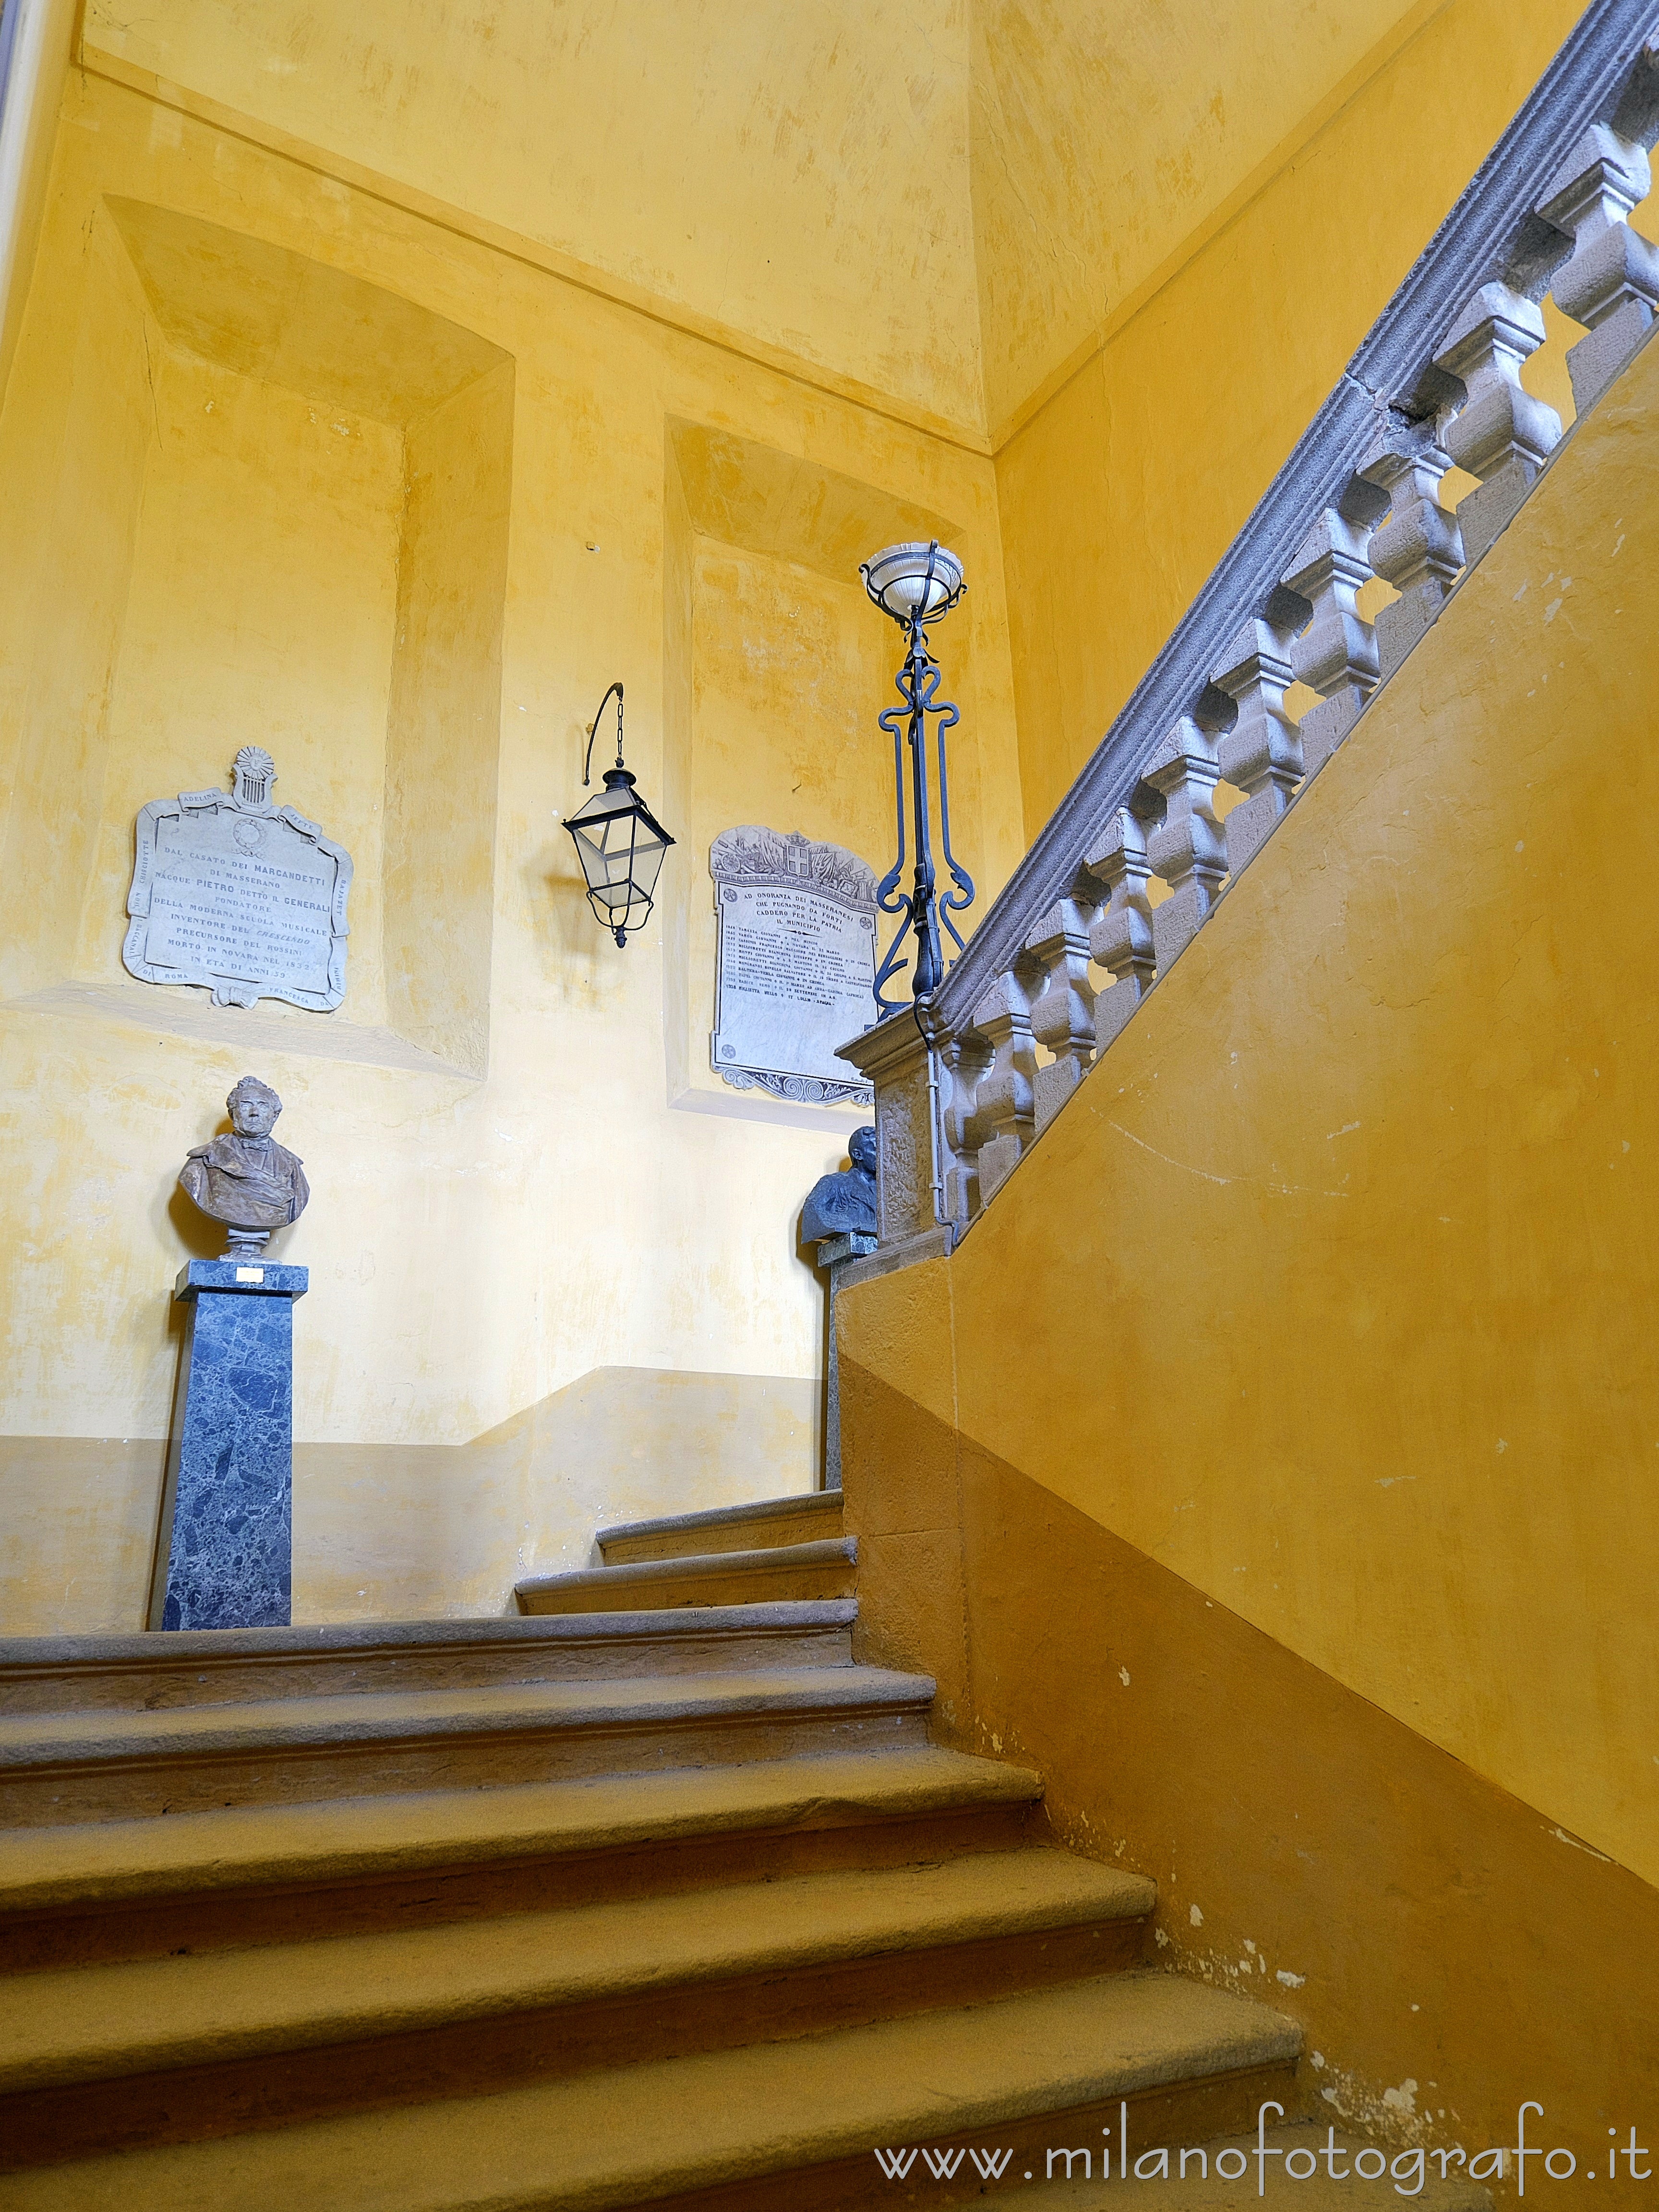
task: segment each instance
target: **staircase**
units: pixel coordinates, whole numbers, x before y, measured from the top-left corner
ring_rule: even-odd
[[[956,2204],[1045,2169],[1048,2148],[1113,2143],[1194,2143],[1253,2124],[1264,2099],[1297,2116],[1297,2027],[1271,2010],[1140,1964],[1153,1883],[1048,1846],[1036,1774],[929,1744],[930,1680],[853,1663],[852,1545],[832,1494],[607,1530],[599,1569],[524,1583],[523,1619],[22,1641],[0,1645],[0,2202],[11,2212],[167,2212],[659,2207],[659,2212],[825,2212],[868,2204]],[[1485,2200],[1429,2185],[1441,2212]],[[1170,2185],[1169,2203],[1224,2202]]]

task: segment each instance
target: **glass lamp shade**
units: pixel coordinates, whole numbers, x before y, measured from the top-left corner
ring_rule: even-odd
[[[904,543],[886,549],[860,567],[871,600],[902,625],[908,625],[919,611],[923,622],[951,611],[966,589],[961,561],[937,542]]]
[[[590,906],[601,925],[611,930],[619,948],[648,919],[665,850],[676,842],[656,821],[635,790],[633,774],[616,767],[605,772],[604,788],[562,825],[571,833],[583,871]]]

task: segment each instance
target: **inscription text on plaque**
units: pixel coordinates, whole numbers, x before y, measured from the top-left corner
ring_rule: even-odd
[[[145,805],[137,817],[135,864],[122,959],[131,975],[148,982],[195,985],[210,989],[216,1004],[252,1006],[262,997],[276,997],[313,1011],[333,1011],[344,999],[348,896],[352,877],[351,857],[292,808],[274,806],[270,795],[276,776],[272,757],[262,748],[246,747],[235,757],[234,788],[187,793]]]
[[[715,839],[709,853],[718,918],[715,1027],[711,1040],[711,1065],[735,1089],[763,1089],[792,1102],[872,1103],[873,1091],[836,1053],[836,1047],[869,1025],[873,1018],[875,878],[868,863],[842,847],[751,825],[729,830]]]

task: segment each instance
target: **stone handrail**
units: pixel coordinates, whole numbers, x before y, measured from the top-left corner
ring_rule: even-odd
[[[1520,367],[1544,340],[1543,296],[1586,331],[1567,356],[1577,415],[1586,413],[1645,335],[1659,308],[1659,252],[1624,220],[1650,187],[1648,150],[1659,137],[1659,9],[1653,0],[1595,0],[1366,337],[1306,432],[928,1004],[888,1018],[841,1049],[876,1085],[881,1251],[868,1268],[951,1249],[1212,908],[1437,614],[1451,587],[1513,517],[1563,432],[1559,416],[1521,386]],[[1355,596],[1375,575],[1398,592],[1372,624],[1360,617]],[[1479,480],[1453,511],[1439,503],[1439,482],[1454,464]],[[1293,720],[1284,696],[1294,681],[1319,694],[1320,703]],[[1222,780],[1243,795],[1222,821],[1212,797]],[[1170,894],[1154,907],[1147,893],[1155,875]]]

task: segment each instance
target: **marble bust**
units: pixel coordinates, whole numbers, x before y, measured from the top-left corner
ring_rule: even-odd
[[[270,1133],[282,1109],[281,1098],[270,1087],[253,1077],[244,1077],[234,1086],[226,1101],[233,1131],[191,1151],[178,1180],[199,1210],[228,1225],[228,1246],[223,1259],[258,1259],[272,1230],[295,1221],[308,1202],[309,1190],[300,1158],[276,1143]]]
[[[854,1131],[848,1145],[850,1168],[821,1177],[810,1192],[803,1209],[800,1230],[801,1240],[807,1243],[853,1233],[872,1237],[877,1233],[877,1132],[867,1124]]]

